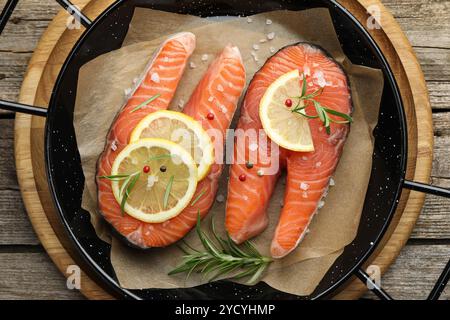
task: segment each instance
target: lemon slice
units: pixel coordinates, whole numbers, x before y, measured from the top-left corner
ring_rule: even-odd
[[[197,167],[191,156],[185,149],[173,142],[165,139],[142,139],[130,144],[121,151],[113,163],[111,176],[121,178],[111,182],[113,193],[118,203],[122,205],[124,211],[138,220],[149,223],[160,223],[177,216],[191,201],[197,186]],[[121,201],[125,198],[125,202]]]
[[[300,86],[301,78],[298,70],[293,70],[278,78],[269,86],[260,102],[259,114],[264,129],[269,137],[276,143],[282,147],[289,150],[303,152],[309,152],[314,151],[314,147],[309,126],[308,119],[302,115],[292,112],[291,109],[295,107],[299,101],[298,97],[302,94]],[[286,99],[292,99],[292,107],[288,108],[285,104]]]
[[[143,138],[163,138],[175,142],[187,150],[191,155],[198,167],[198,180],[203,179],[208,173],[214,159],[214,150],[212,142],[209,136],[200,124],[192,118],[182,113],[168,110],[161,110],[150,114],[140,121],[131,134],[130,141],[133,142]]]

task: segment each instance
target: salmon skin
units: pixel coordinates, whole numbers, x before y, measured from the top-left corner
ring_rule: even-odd
[[[131,132],[142,119],[151,112],[168,108],[190,57],[195,47],[195,37],[192,33],[184,32],[172,36],[163,43],[150,62],[143,76],[128,101],[115,118],[108,134],[105,148],[98,161],[97,170],[97,177],[111,174],[111,167],[116,157],[124,147],[128,144]],[[163,247],[171,244],[182,238],[195,224],[198,210],[204,216],[208,211],[217,190],[217,181],[222,169],[220,165],[214,165],[208,176],[199,183],[194,198],[203,191],[203,195],[195,205],[187,208],[178,216],[163,223],[146,223],[136,219],[122,212],[120,207],[112,192],[111,181],[97,178],[98,194],[98,208],[104,218],[128,245],[143,249],[154,247]],[[204,128],[228,128],[229,122],[235,111],[237,102],[242,92],[245,81],[245,75],[239,50],[229,45],[218,58],[214,61],[195,91],[186,106],[185,112],[203,123]],[[210,85],[210,81],[215,82],[216,86],[222,81],[229,81],[226,92],[221,94]],[[141,104],[157,94],[161,95],[148,105],[136,110]],[[218,115],[212,120],[205,120],[209,111]],[[211,94],[215,99],[213,104],[202,92]]]
[[[265,157],[271,160],[263,164],[259,159],[250,167],[244,163],[234,161],[230,168],[230,175],[226,208],[226,228],[230,236],[236,243],[240,243],[261,233],[269,225],[266,211],[268,204],[281,170],[286,169],[287,173],[284,203],[271,246],[271,255],[275,258],[284,257],[296,248],[305,235],[312,218],[323,204],[322,199],[326,195],[330,181],[340,158],[350,125],[332,123],[330,135],[327,134],[322,122],[318,119],[311,119],[309,123],[315,148],[315,152],[295,152],[280,148],[275,160],[279,162],[279,169],[269,175],[263,173],[274,166],[273,150],[269,147],[265,151]],[[347,77],[342,68],[327,54],[319,47],[306,43],[300,43],[282,49],[268,60],[253,78],[245,96],[237,128],[244,130],[263,130],[259,115],[259,103],[267,88],[280,76],[296,68],[307,78],[307,95],[323,87],[323,93],[314,99],[328,108],[351,115],[352,109],[351,95]],[[234,157],[247,158],[250,153],[248,142],[240,146],[235,144]],[[305,109],[308,114],[315,114],[312,104]],[[238,178],[245,174],[245,182]]]

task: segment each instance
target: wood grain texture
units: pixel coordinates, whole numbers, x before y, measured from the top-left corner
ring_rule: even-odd
[[[0,299],[85,299],[78,290],[69,290],[66,285],[66,281],[63,275],[57,269],[45,252],[41,250],[37,252],[23,252],[19,253],[13,252],[0,252],[0,267],[2,271],[2,275],[0,278]]]
[[[434,10],[436,3],[443,5],[444,9],[439,12],[448,18],[450,14],[446,8],[446,1],[433,1],[425,0],[417,1],[391,0],[389,1],[382,1],[389,7],[393,7],[394,15],[398,17],[398,22],[406,28],[408,36],[417,38],[410,39],[416,47],[418,54],[419,60],[423,60],[422,65],[428,84],[431,100],[435,109],[439,109],[443,111],[450,106],[450,98],[447,93],[441,90],[450,87],[450,78],[447,64],[448,60],[447,47],[443,45],[447,39],[442,39],[448,37],[448,32],[450,28],[448,24],[443,23],[444,32],[436,32],[436,43],[427,43],[427,33],[422,33],[422,39],[415,32],[420,32],[420,28],[415,28],[414,24],[415,16],[414,10],[410,10],[409,6],[415,6],[417,2],[424,3],[431,6]],[[2,38],[0,38],[0,56],[4,52],[8,54],[11,53],[10,64],[1,65],[0,60],[0,98],[4,98],[4,94],[17,97],[17,93],[21,78],[25,70],[25,65],[21,63],[32,55],[27,50],[26,44],[19,44],[14,48],[14,39],[9,40],[11,47],[7,49],[2,49]],[[421,217],[413,234],[413,238],[443,239],[448,238],[449,230],[448,217],[442,200],[427,197],[426,205]],[[396,263],[383,279],[383,285],[390,290],[391,294],[396,297],[405,297],[417,291],[416,287],[410,287],[406,286],[407,290],[405,290],[395,282],[398,278],[403,276],[403,270],[412,268],[419,260],[415,262],[411,258],[422,256],[432,257],[432,253],[438,251],[448,255],[448,246],[444,245],[433,246],[431,251],[427,249],[420,249],[421,246],[408,246],[407,249],[415,247],[412,253],[402,253]],[[430,286],[433,282],[432,275],[437,277],[439,270],[432,265],[427,270],[429,277],[425,277],[420,272],[413,280],[422,279],[427,282],[421,282],[423,286]],[[54,5],[53,1],[22,0],[23,6],[32,6],[38,2],[41,4],[41,8]],[[433,182],[439,183],[448,181],[445,177],[445,171],[441,170],[438,171],[444,173],[443,177],[435,176],[435,169],[433,172]],[[27,23],[27,15],[31,10],[31,8],[18,13],[23,16],[17,23]],[[53,17],[52,7],[49,10],[50,14],[44,17],[45,8],[36,14],[42,15],[42,21],[48,21],[49,17]],[[34,89],[21,93],[24,99],[31,99],[34,93]],[[427,20],[419,23],[433,23],[433,14],[429,14],[420,18]],[[20,130],[30,126],[26,119],[20,119],[19,124]],[[443,136],[436,127],[436,135],[441,135],[436,137],[436,150],[438,150],[441,142],[438,138],[444,137]],[[3,237],[0,229],[0,244],[5,243],[9,243],[7,237]],[[23,211],[17,204],[13,204],[13,210]],[[26,192],[31,191],[32,185],[25,185]],[[66,292],[60,292],[56,290],[54,294],[64,296]],[[15,70],[10,72],[8,68],[15,63]],[[442,131],[445,131],[445,119],[442,120]],[[38,63],[45,63],[44,59],[36,61]],[[442,143],[448,143],[449,139],[443,139]],[[439,42],[442,46],[432,47]],[[15,54],[23,56],[14,59]],[[32,74],[36,79],[38,78],[38,74]],[[28,200],[32,198],[30,194],[27,194]],[[13,222],[18,226],[20,221]],[[16,297],[20,298],[20,294],[25,295],[25,293],[21,293]],[[2,81],[2,74],[6,74],[4,78]],[[447,219],[447,225],[442,221]],[[39,296],[38,292],[35,292],[35,296]],[[21,241],[16,239],[10,242]],[[0,155],[1,162],[3,151]],[[25,49],[22,53],[19,49]],[[438,153],[445,155],[445,152]],[[0,4],[5,0],[0,0]],[[36,44],[37,36],[34,40]],[[7,87],[7,91],[2,89]],[[0,167],[4,164],[0,162]],[[450,175],[449,170],[446,175]],[[22,222],[27,222],[24,218]],[[18,191],[12,190],[18,194]],[[5,239],[6,242],[1,242]]]

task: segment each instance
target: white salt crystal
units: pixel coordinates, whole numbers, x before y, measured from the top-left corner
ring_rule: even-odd
[[[189,66],[191,69],[195,69],[196,68],[196,64],[194,62],[190,62],[189,65]]]
[[[332,178],[330,178],[329,186],[330,185],[331,186],[335,186],[335,180]]]
[[[267,39],[260,39],[259,41],[260,43],[264,43],[267,42]]]
[[[252,23],[253,21],[254,20],[250,17],[247,18],[247,23]]]
[[[275,37],[275,33],[273,32],[271,32],[267,34],[267,39],[269,40],[273,40]]]
[[[310,71],[311,73],[309,66],[305,65],[307,66],[304,66],[304,73],[306,76],[310,76]]]
[[[223,114],[224,112],[224,114],[228,112],[228,109],[223,105],[220,106],[222,107],[220,107]]]
[[[223,86],[220,84],[218,84],[217,89],[219,92],[223,92],[224,90]]]
[[[133,84],[136,84],[138,82],[139,78],[137,77],[133,79]]]
[[[317,80],[317,84],[321,87],[325,87],[327,82],[326,81],[324,77],[324,75],[322,71],[319,70],[314,73],[314,78],[318,79]]]
[[[260,48],[261,47],[257,44],[253,44],[252,48],[255,50],[259,50]]]
[[[182,108],[184,106],[185,102],[183,99],[180,99],[178,105],[179,108]]]
[[[158,73],[157,72],[153,72],[155,73],[152,73],[151,78],[152,81],[156,83],[160,83],[160,78]]]
[[[208,99],[208,102],[212,102],[214,99],[213,95],[212,97],[211,95]]]
[[[300,184],[300,189],[304,190],[305,191],[309,189],[309,184],[303,182],[301,183]]]
[[[325,202],[321,200],[322,201],[319,201],[318,205],[318,209],[324,208],[323,207],[325,204]]]
[[[273,47],[270,47],[269,49],[271,53],[273,53],[277,50]]]
[[[117,144],[116,140],[113,140],[112,144],[111,142],[111,149],[112,151],[116,151],[117,149]]]
[[[200,60],[204,62],[208,60],[208,54],[203,54],[201,58],[202,59]]]
[[[320,167],[322,164],[322,162],[318,161],[320,162],[318,162],[314,165],[316,165],[316,167]]]
[[[266,25],[271,25],[272,24],[272,20],[268,19],[266,19]]]
[[[131,92],[131,88],[128,88],[124,90],[125,97],[126,96],[128,96]]]
[[[224,195],[220,194],[216,197],[216,201],[220,203],[224,202],[225,198]]]
[[[149,175],[147,179],[147,189],[148,189],[152,188],[156,181],[157,182],[158,180],[158,176],[154,175]]]

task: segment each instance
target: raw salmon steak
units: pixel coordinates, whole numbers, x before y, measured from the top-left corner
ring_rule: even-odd
[[[195,36],[191,33],[181,33],[171,37],[163,43],[146,69],[145,74],[128,101],[116,117],[109,132],[105,149],[98,162],[97,176],[109,175],[115,158],[128,143],[132,131],[145,116],[152,112],[163,109],[167,109],[175,93],[190,56],[195,48]],[[97,178],[99,210],[108,223],[130,244],[138,248],[163,247],[171,244],[182,238],[195,224],[198,210],[204,216],[208,211],[214,199],[218,179],[222,170],[220,164],[215,164],[206,178],[199,182],[194,199],[201,193],[202,195],[195,205],[188,207],[176,217],[162,223],[146,223],[136,219],[122,212],[113,194],[110,180]],[[245,82],[245,75],[239,50],[229,45],[212,64],[192,95],[185,108],[184,112],[201,121],[205,129],[227,129],[234,113]],[[133,112],[141,104],[157,94],[161,95],[148,105]],[[207,117],[210,112],[216,115],[211,121]],[[219,85],[227,90],[223,92],[216,90]],[[212,102],[210,97],[214,98]]]
[[[261,233],[269,224],[266,210],[281,170],[287,169],[287,178],[284,199],[284,203],[271,246],[271,255],[275,258],[281,258],[296,248],[305,235],[312,218],[323,204],[322,200],[326,194],[333,174],[340,158],[350,125],[331,123],[331,134],[327,134],[322,122],[318,119],[311,119],[309,124],[315,148],[315,152],[295,152],[280,148],[277,154],[269,142],[262,152],[267,161],[263,162],[259,159],[250,166],[243,161],[236,161],[237,158],[247,159],[250,153],[251,143],[235,144],[234,150],[235,162],[231,165],[226,212],[226,229],[235,242],[240,243]],[[259,115],[259,103],[266,90],[277,78],[290,71],[296,69],[307,78],[307,95],[323,87],[322,94],[314,98],[324,106],[346,114],[351,114],[352,108],[351,95],[346,75],[340,66],[320,48],[306,43],[301,43],[291,46],[285,47],[269,59],[253,78],[245,96],[237,129],[245,130],[263,130]],[[310,104],[306,109],[307,114],[315,115],[314,105]]]

